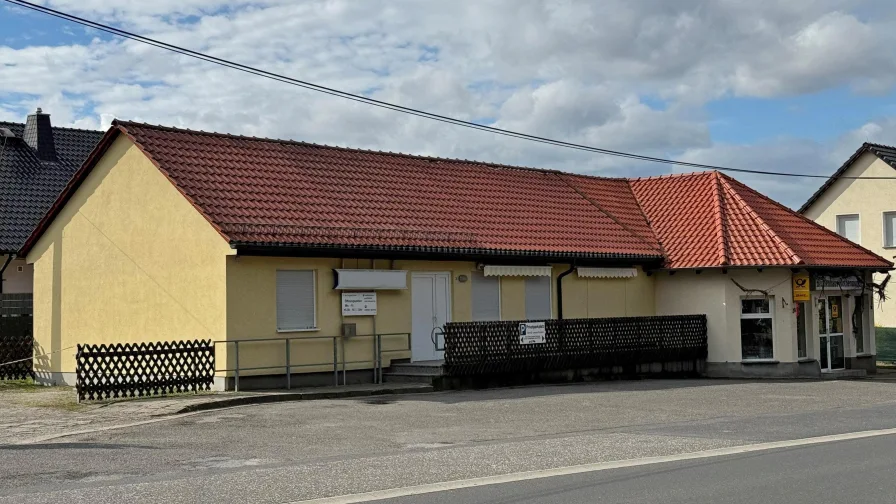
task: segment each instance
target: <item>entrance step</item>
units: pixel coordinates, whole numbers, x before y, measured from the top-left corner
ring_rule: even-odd
[[[443,361],[428,361],[408,363],[395,363],[383,373],[384,382],[401,383],[425,383],[432,384],[434,380],[442,376],[443,372]]]
[[[866,378],[868,373],[863,369],[849,369],[847,370],[838,370],[822,373],[822,379],[826,380],[857,379]]]

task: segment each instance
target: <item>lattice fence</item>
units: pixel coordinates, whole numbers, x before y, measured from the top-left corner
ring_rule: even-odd
[[[100,345],[78,345],[76,356],[76,383],[79,400],[91,400],[126,397],[135,397],[210,390],[214,377],[214,351],[213,342],[209,340]]]
[[[521,321],[447,323],[444,329],[445,353],[445,372],[453,376],[461,376],[585,368],[633,367],[644,364],[705,361],[707,354],[707,324],[705,315],[686,315],[682,316],[667,316],[546,320],[546,337],[544,343],[520,344],[519,327]]]
[[[0,380],[18,380],[33,377],[33,347],[32,316],[0,316]]]

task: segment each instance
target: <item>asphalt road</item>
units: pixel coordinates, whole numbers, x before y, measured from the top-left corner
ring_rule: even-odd
[[[434,504],[546,504],[550,503],[581,504],[609,503],[668,504],[716,503],[747,504],[779,502],[791,504],[844,503],[896,503],[896,434],[866,439],[829,443],[813,446],[757,452],[736,456],[685,461],[530,480],[418,495],[370,502],[377,504],[416,504],[423,502]]]
[[[668,456],[770,442],[896,427],[896,382],[788,382],[742,383],[733,381],[669,380],[441,393],[424,395],[274,404],[222,410],[137,427],[79,435],[41,444],[0,445],[0,503],[95,503],[148,502],[283,503],[492,476],[649,457]],[[842,442],[844,454],[861,460],[861,449],[852,446],[874,446],[874,440]],[[711,471],[716,465],[708,460],[671,465],[677,470]],[[853,468],[875,467],[843,462],[844,488],[852,488]],[[600,476],[648,474],[649,467],[601,472]],[[691,487],[689,480],[679,480],[663,492],[709,490]],[[552,479],[533,483],[563,487],[565,478]],[[583,476],[569,476],[569,486],[589,480]],[[516,492],[520,484],[508,484],[507,492]],[[489,495],[471,494],[471,498],[496,498]],[[816,448],[801,448],[795,452],[811,453]],[[430,495],[412,502],[429,502]]]

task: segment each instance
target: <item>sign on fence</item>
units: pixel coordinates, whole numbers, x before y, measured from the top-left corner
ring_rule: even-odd
[[[519,340],[520,344],[543,344],[546,340],[546,329],[545,322],[527,322],[519,324]]]
[[[342,292],[342,316],[363,316],[376,315],[377,311],[377,297],[376,292]]]

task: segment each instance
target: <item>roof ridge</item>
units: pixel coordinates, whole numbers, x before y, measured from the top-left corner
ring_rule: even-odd
[[[803,264],[804,262],[780,236],[756,212],[743,199],[731,185],[729,181],[733,180],[729,177],[724,177],[723,182],[736,202],[740,205],[773,240],[777,247],[792,259],[797,264]],[[721,180],[723,175],[719,174]]]
[[[82,128],[78,128],[63,126],[59,126],[51,125],[52,130],[62,130],[83,132],[103,134],[106,132],[103,130]],[[25,123],[22,123],[13,121],[0,121],[0,125],[8,124],[13,125],[25,127]]]
[[[727,236],[726,215],[726,207],[723,205],[721,181],[718,171],[714,171],[713,182],[715,193],[715,206],[718,208],[716,213],[718,228],[718,243],[720,264],[724,266],[729,264],[729,249]]]
[[[671,178],[687,177],[698,176],[703,176],[718,170],[704,170],[700,171],[678,173],[674,173],[650,176],[642,177],[632,177],[624,178],[630,182],[635,182],[645,180],[653,180]]]
[[[406,153],[347,147],[309,142],[290,139],[280,139],[268,137],[259,137],[198,130],[115,119],[112,126],[119,125],[125,129],[129,126],[140,127],[163,131],[251,141],[313,147],[348,152],[381,155],[428,161],[446,162],[477,165],[495,168],[520,170],[544,173],[555,173],[592,179],[626,181],[625,177],[609,177],[578,173],[565,172],[552,168],[543,168],[513,165],[484,161],[445,157],[419,155]]]
[[[847,240],[843,237],[832,230],[818,223],[799,212],[793,210],[786,206],[776,202],[763,194],[736,180],[725,176],[733,182],[742,186],[751,191],[764,200],[776,204],[790,214],[806,222],[828,234],[848,243],[853,246],[860,249],[865,252],[886,262],[892,264],[893,262],[866,248],[859,244]]]
[[[626,185],[634,200],[638,210],[644,218],[647,225],[656,240],[661,252],[665,259],[667,255],[664,244],[654,229],[654,226],[644,209],[640,198],[635,193],[631,179],[626,179]]]
[[[555,175],[559,178],[580,196],[606,215],[618,225],[633,236],[637,238],[649,247],[662,255],[664,252],[661,245],[658,247],[630,228],[622,222],[613,214],[603,208],[604,207],[588,196],[564,177],[562,173],[555,171]],[[659,244],[658,239],[656,244]]]

